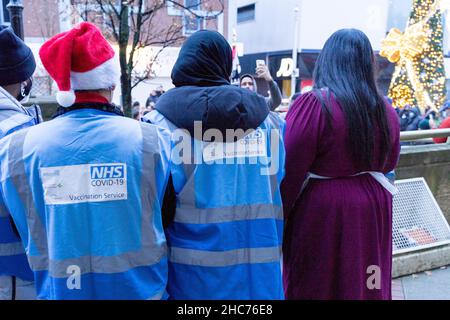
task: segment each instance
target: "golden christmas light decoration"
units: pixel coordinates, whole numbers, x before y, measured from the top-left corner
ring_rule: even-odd
[[[418,23],[406,29],[404,35],[398,28],[392,28],[387,37],[382,41],[382,45],[380,55],[387,58],[390,62],[395,63],[403,59],[411,60],[423,52],[425,46],[428,38],[427,31],[427,27],[421,23]]]
[[[403,34],[399,29],[392,29],[382,43],[380,55],[387,58],[391,62],[397,64],[391,83],[390,94],[394,101],[394,105],[400,107],[417,102],[418,106],[423,110],[428,106],[436,110],[439,108],[435,104],[440,105],[445,99],[445,94],[433,94],[433,100],[426,88],[430,88],[430,82],[434,88],[430,91],[443,91],[445,84],[445,78],[437,71],[440,66],[438,62],[443,59],[443,53],[438,50],[432,51],[433,46],[438,46],[441,39],[439,36],[435,36],[433,32],[438,35],[442,33],[442,26],[438,23],[433,30],[429,28],[428,24],[429,20],[437,14],[443,5],[443,3],[449,3],[449,0],[425,0],[415,2],[412,15],[408,26]]]
[[[410,87],[409,87],[405,85],[399,85],[394,87],[391,91],[391,96],[398,104],[403,106],[408,105],[412,105],[414,101],[412,93]]]

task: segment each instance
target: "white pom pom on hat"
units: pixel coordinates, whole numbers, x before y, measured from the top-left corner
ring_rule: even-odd
[[[59,105],[60,105],[64,107],[69,107],[73,105],[75,103],[76,99],[75,93],[72,89],[71,91],[59,91],[56,95],[56,99]]]

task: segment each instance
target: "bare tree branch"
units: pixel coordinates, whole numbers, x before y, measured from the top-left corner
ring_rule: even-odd
[[[105,7],[102,0],[96,0],[96,2],[100,9],[103,15],[104,18],[105,15],[110,18],[106,20],[105,24],[111,28],[111,32],[115,41],[118,42],[119,40],[119,33],[116,26],[115,22],[119,19],[117,10],[115,9],[114,5],[112,5],[111,1],[108,1],[108,7]]]
[[[204,3],[208,3],[210,1],[201,0],[197,0],[199,1],[195,4],[191,6],[186,6],[182,4],[175,0],[164,0],[168,3],[171,3],[176,7],[189,12],[189,13],[197,18],[211,19],[215,19],[216,18],[222,14],[225,8],[223,0],[217,0],[217,2],[221,4],[221,9],[215,12],[214,14],[210,15],[205,15],[207,16],[197,13],[196,9],[194,8],[201,7]]]

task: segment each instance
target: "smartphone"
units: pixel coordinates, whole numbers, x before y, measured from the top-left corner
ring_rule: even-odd
[[[265,66],[265,60],[256,60],[256,66],[257,68],[261,66]]]

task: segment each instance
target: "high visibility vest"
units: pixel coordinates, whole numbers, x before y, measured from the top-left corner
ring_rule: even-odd
[[[19,237],[13,230],[10,219],[9,213],[3,201],[2,192],[0,187],[0,276],[14,276],[27,281],[33,281],[33,276],[27,260],[24,248]],[[0,139],[10,134],[23,128],[31,126],[35,124],[35,119],[29,115],[25,113],[24,109],[3,89],[0,86]]]
[[[169,272],[168,293],[172,299],[283,299],[281,263],[281,248],[283,236],[283,217],[280,184],[284,174],[285,151],[283,143],[284,121],[272,112],[260,127],[252,134],[240,140],[237,144],[262,144],[263,153],[254,148],[259,160],[237,152],[234,165],[225,163],[232,158],[226,155],[223,165],[217,162],[224,150],[220,146],[215,150],[212,144],[207,144],[193,139],[193,152],[199,154],[204,160],[199,164],[180,164],[176,145],[172,154],[172,173],[173,182],[177,196],[177,206],[174,221],[166,230],[169,247]],[[158,124],[175,132],[176,127],[155,110],[143,120]],[[272,172],[262,173],[277,161],[279,166]],[[174,133],[173,140],[179,142],[179,137]],[[278,145],[279,149],[272,149],[272,145]],[[252,146],[246,152],[252,153]]]
[[[12,134],[0,143],[1,175],[1,184],[6,200],[25,246],[29,262],[35,276],[38,299],[164,299],[167,279],[167,247],[162,225],[161,205],[169,173],[170,133],[160,128],[98,110],[85,109],[67,113],[51,121]]]

